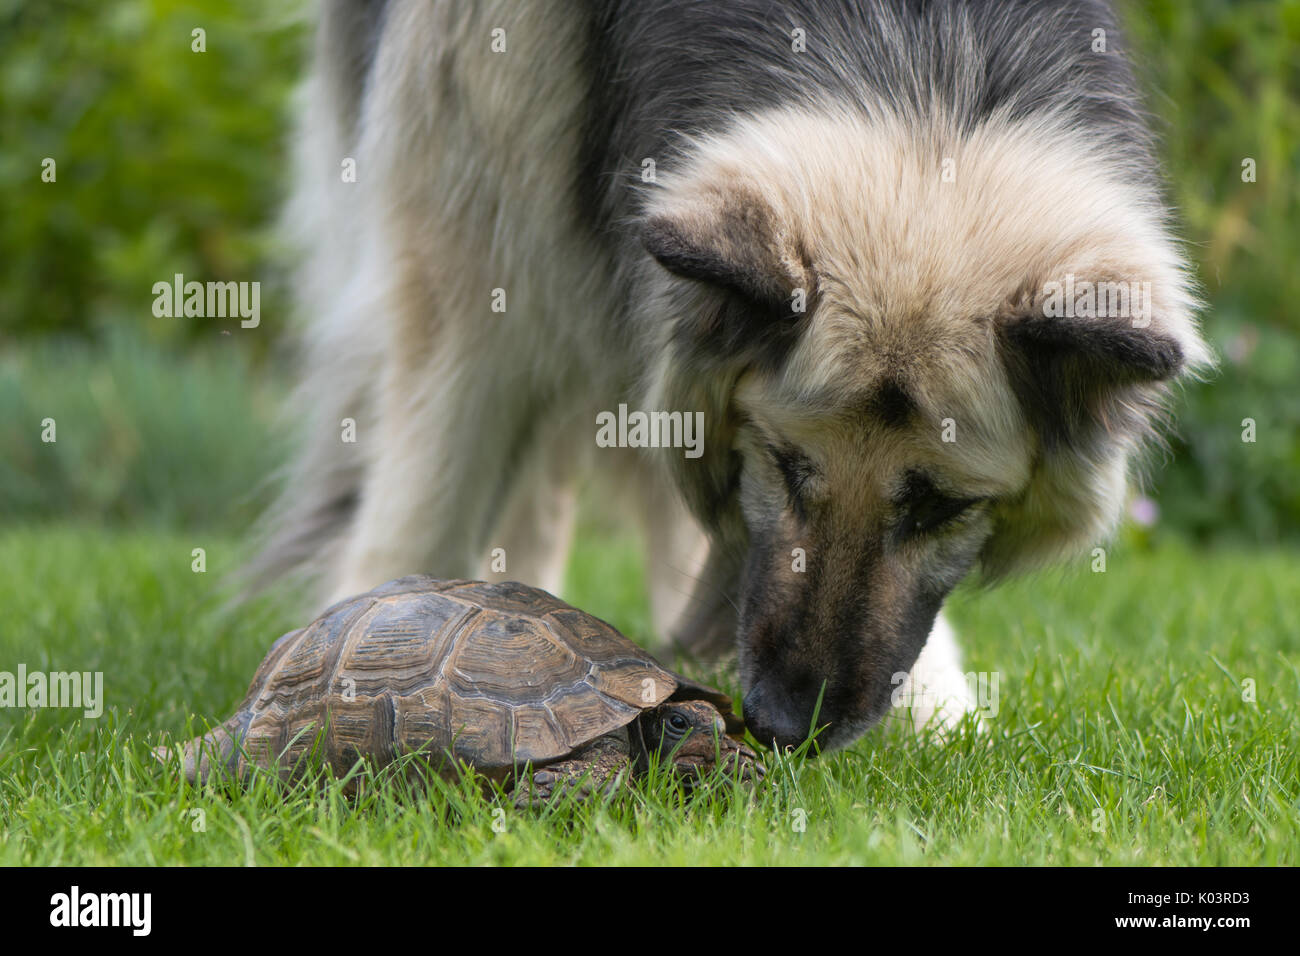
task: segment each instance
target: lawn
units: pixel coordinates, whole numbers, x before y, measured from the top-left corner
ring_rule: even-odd
[[[1279,864],[1300,864],[1297,704],[1300,694],[1300,432],[1300,270],[1300,190],[1300,1],[1122,0],[1125,41],[1157,122],[1170,202],[1206,296],[1205,334],[1223,361],[1214,382],[1180,393],[1169,454],[1154,473],[1160,520],[1108,552],[1106,573],[1091,573],[1091,559],[987,593],[963,590],[950,605],[972,671],[998,676],[998,714],[943,746],[887,726],[844,752],[809,760],[768,756],[767,784],[752,795],[716,790],[685,805],[665,779],[642,782],[609,801],[522,814],[464,784],[416,794],[394,776],[362,770],[359,796],[344,797],[337,782],[190,788],[154,763],[150,748],[228,717],[272,639],[307,621],[284,591],[232,608],[220,582],[238,563],[300,435],[299,421],[277,418],[293,380],[288,278],[293,258],[271,224],[288,190],[290,91],[302,76],[311,18],[253,2],[121,0],[112,4],[7,4],[0,37],[6,133],[0,180],[15,195],[0,223],[0,672],[101,671],[105,712],[0,706],[0,864],[456,864],[460,863]],[[652,637],[637,548],[599,513],[574,557],[566,597],[646,643]],[[178,273],[194,278],[265,282],[262,325],[153,316],[147,290]],[[197,56],[189,39],[196,22],[208,30],[211,51]],[[686,669],[736,691],[734,676]],[[57,158],[57,179],[37,180],[46,158]],[[205,572],[192,571],[195,548],[204,549]]]
[[[999,674],[999,709],[986,734],[963,733],[945,746],[890,728],[873,731],[848,751],[813,759],[771,759],[766,784],[750,797],[720,787],[684,806],[664,779],[637,785],[606,802],[523,813],[463,785],[415,793],[394,776],[366,777],[355,800],[341,795],[337,782],[195,789],[154,766],[148,750],[163,731],[176,735],[230,715],[270,641],[300,622],[283,596],[232,610],[224,606],[219,580],[237,559],[239,541],[230,538],[52,523],[0,532],[0,669],[103,671],[105,708],[97,720],[73,710],[0,710],[0,864],[436,864],[648,863],[659,864],[1295,864],[1300,861],[1300,776],[1296,701],[1300,686],[1300,556],[1292,552],[1192,552],[1175,544],[1112,550],[1106,573],[1059,573],[1031,578],[989,593],[961,592],[951,607],[968,651],[967,669]],[[573,560],[569,598],[644,640],[648,627],[636,550],[631,541],[605,535],[587,539]],[[192,550],[205,548],[207,573],[192,571]]]

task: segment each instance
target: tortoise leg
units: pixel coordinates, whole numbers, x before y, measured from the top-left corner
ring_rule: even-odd
[[[630,772],[629,745],[625,731],[603,736],[575,752],[570,758],[546,765],[534,771],[530,778],[522,778],[516,782],[512,792],[516,808],[533,808],[541,806],[560,796],[569,795],[583,801],[594,793],[611,794],[621,782],[620,771]]]

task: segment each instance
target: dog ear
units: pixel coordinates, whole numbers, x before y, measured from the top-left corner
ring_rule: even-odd
[[[1163,389],[1161,384],[1176,376],[1186,365],[1181,344],[1149,318],[1142,321],[1125,318],[1047,315],[1037,308],[1000,320],[998,329],[1005,366],[1024,410],[1049,448],[1060,443],[1077,444],[1131,427],[1135,418],[1146,422]]]
[[[1135,325],[1131,318],[1047,315],[1039,308],[1021,307],[995,320],[998,345],[1008,379],[1027,422],[1042,446],[1030,483],[1018,500],[1006,502],[995,516],[995,530],[980,554],[986,580],[992,581],[1016,570],[1059,558],[1107,535],[1119,516],[1127,485],[1131,454],[1155,436],[1163,417],[1167,383],[1187,365],[1184,346],[1161,325],[1159,312]]]
[[[1149,319],[1142,328],[1134,320],[1122,319],[1051,316],[1030,314],[1016,318],[1003,326],[1004,334],[1014,348],[1042,362],[1080,366],[1079,371],[1090,371],[1094,377],[1116,384],[1161,381],[1174,377],[1184,366],[1182,348],[1175,339],[1152,328]]]
[[[642,225],[641,236],[645,248],[663,267],[677,276],[705,283],[725,294],[720,306],[685,318],[679,330],[698,345],[723,354],[751,353],[756,349],[770,352],[782,343],[788,344],[799,319],[812,308],[816,294],[816,277],[801,242],[782,224],[768,203],[762,197],[744,190],[712,191],[674,200],[664,208],[653,211]]]
[[[795,242],[778,226],[774,212],[762,198],[742,191],[724,194],[714,193],[676,205],[672,210],[652,215],[645,223],[641,237],[646,248],[659,263],[676,275],[709,283],[775,308],[790,301],[796,288],[803,287],[808,279]]]

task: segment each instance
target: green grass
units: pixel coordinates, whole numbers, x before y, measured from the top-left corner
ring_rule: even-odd
[[[355,801],[342,797],[337,784],[195,789],[153,766],[148,749],[164,731],[175,735],[229,715],[271,639],[300,622],[287,606],[264,599],[233,614],[223,610],[217,579],[235,562],[234,540],[202,535],[109,531],[56,523],[0,533],[0,670],[101,670],[107,710],[95,721],[68,710],[0,710],[0,864],[423,864],[550,863],[1295,864],[1300,861],[1300,776],[1297,765],[1300,554],[1280,552],[1198,553],[1172,545],[1114,550],[1107,573],[1036,577],[987,594],[962,593],[952,610],[968,650],[968,669],[1000,673],[1000,710],[986,735],[963,734],[944,748],[893,729],[874,731],[848,751],[817,759],[770,761],[768,781],[751,799],[721,789],[682,807],[664,781],[633,787],[609,802],[522,813],[459,785],[415,794],[394,778],[365,779]],[[571,598],[643,638],[649,627],[632,543],[614,539],[589,543],[574,557]],[[206,548],[208,573],[191,572],[191,549]],[[1244,679],[1255,681],[1257,702],[1243,701]]]

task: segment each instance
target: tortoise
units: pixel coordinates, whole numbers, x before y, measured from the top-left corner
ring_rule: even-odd
[[[287,633],[273,644],[233,718],[179,748],[183,775],[199,784],[221,769],[243,779],[258,767],[272,769],[286,781],[300,776],[313,753],[343,776],[363,757],[378,768],[409,752],[423,752],[442,777],[455,778],[465,764],[513,793],[517,806],[543,802],[564,791],[583,798],[597,789],[610,793],[623,778],[646,771],[654,752],[688,787],[718,763],[750,784],[762,775],[755,753],[738,740],[744,729],[726,694],[669,671],[607,623],[539,589],[520,584],[438,579],[420,575],[401,578],[333,605],[307,627]],[[153,752],[164,763],[175,753],[164,746]]]

